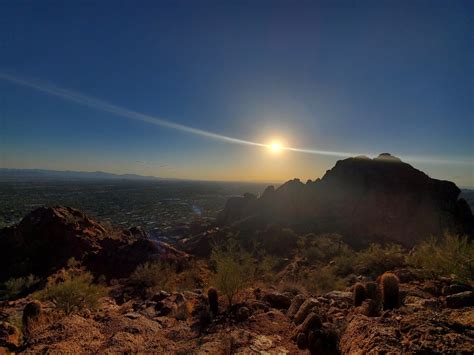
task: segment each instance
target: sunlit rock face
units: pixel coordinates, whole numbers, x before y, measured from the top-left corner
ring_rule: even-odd
[[[341,160],[320,179],[303,183],[296,179],[287,182],[275,190],[268,187],[259,199],[232,198],[218,217],[218,222],[223,225],[238,224],[239,220],[253,216],[257,227],[269,223],[279,223],[303,232],[337,232],[342,234],[348,242],[354,245],[365,244],[372,241],[391,241],[410,246],[431,235],[441,235],[445,230],[457,233],[472,234],[473,228],[472,212],[464,200],[458,199],[460,191],[454,183],[433,179],[410,165],[387,153],[382,153],[377,158],[358,157]]]

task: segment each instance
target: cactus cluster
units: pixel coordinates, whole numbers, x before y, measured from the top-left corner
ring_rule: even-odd
[[[365,286],[367,299],[371,299],[377,302],[379,301],[379,293],[377,285],[377,283],[373,281],[370,281],[365,284]]]
[[[362,306],[365,300],[371,300],[370,304],[365,305],[365,308],[369,307],[371,309],[366,313],[374,314],[377,308],[390,309],[397,308],[399,304],[399,279],[394,273],[387,272],[377,278],[377,282],[370,281],[365,283],[365,285],[359,282],[354,285],[353,290],[353,302],[356,307]]]
[[[23,331],[26,336],[28,336],[36,325],[37,325],[41,318],[43,313],[41,303],[37,301],[29,302],[25,307],[23,311],[22,320]]]
[[[366,298],[366,290],[365,286],[361,283],[356,283],[353,288],[353,297],[354,305],[357,307],[362,305],[362,303]]]
[[[381,285],[383,304],[383,309],[390,309],[397,308],[399,304],[399,281],[398,277],[394,274],[389,272],[385,272],[382,276],[380,281]]]
[[[216,289],[212,287],[208,289],[208,300],[211,312],[213,315],[214,316],[218,314],[219,313],[218,294]]]

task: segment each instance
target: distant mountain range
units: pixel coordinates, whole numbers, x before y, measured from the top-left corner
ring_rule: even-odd
[[[40,179],[61,179],[68,180],[91,179],[138,180],[176,180],[174,179],[168,179],[151,176],[145,176],[133,174],[116,174],[99,171],[93,172],[67,171],[63,171],[39,169],[22,169],[0,168],[0,181],[24,180],[33,179],[33,180]]]

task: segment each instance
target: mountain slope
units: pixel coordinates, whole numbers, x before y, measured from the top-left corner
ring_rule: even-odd
[[[385,152],[374,159],[358,157],[338,161],[332,169],[327,171],[323,178],[304,184],[297,179],[289,181],[278,188],[268,187],[259,198],[249,195],[229,199],[218,220],[221,225],[239,225],[240,221],[253,220],[254,228],[259,228],[269,223],[275,223],[291,227],[300,232],[338,232],[345,236],[346,240],[353,245],[362,244],[372,241],[391,241],[411,246],[421,239],[434,235],[439,235],[448,230],[457,233],[472,233],[472,213],[466,201],[458,199],[460,191],[453,182],[432,179],[424,173]]]

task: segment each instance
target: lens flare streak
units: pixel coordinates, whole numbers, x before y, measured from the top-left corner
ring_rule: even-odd
[[[156,117],[134,111],[100,100],[90,97],[78,92],[64,89],[48,84],[16,77],[5,73],[0,73],[0,79],[19,85],[27,87],[86,106],[138,121],[146,122],[147,123],[213,139],[235,144],[238,144],[269,148],[273,152],[288,151],[311,154],[341,157],[348,157],[362,155],[370,156],[374,153],[362,153],[331,151],[312,149],[282,146],[280,143],[277,147],[274,142],[269,144],[240,139],[199,129],[172,122]],[[404,157],[407,161],[437,164],[473,164],[473,158],[465,160],[454,160],[440,159],[425,157]]]

